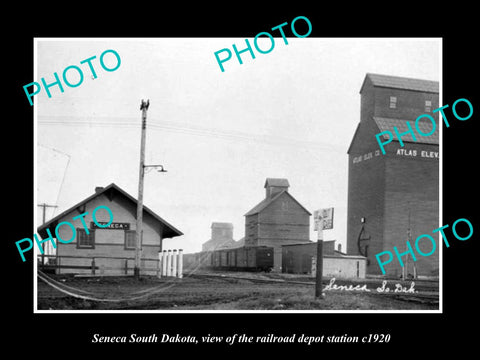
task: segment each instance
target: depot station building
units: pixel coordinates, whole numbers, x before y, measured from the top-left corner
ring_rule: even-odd
[[[428,257],[418,255],[414,262],[411,255],[401,256],[405,265],[403,269],[396,258],[385,266],[386,276],[397,277],[404,276],[437,277],[439,273],[439,235],[431,232],[439,226],[439,133],[438,114],[431,111],[439,107],[439,82],[432,81],[367,73],[360,91],[361,99],[360,120],[348,150],[349,163],[348,168],[348,195],[347,254],[367,256],[367,274],[382,274],[375,255],[384,251],[390,251],[395,255],[392,247],[397,246],[399,253],[407,252],[406,241],[409,240],[413,248],[417,236],[430,233],[436,242],[436,251]],[[407,120],[415,131],[415,121],[421,114],[430,114],[436,121],[436,130],[432,135],[424,136],[415,133],[416,142],[410,134],[402,135],[403,147],[395,136],[393,141],[385,146],[386,155],[382,154],[375,135],[387,130],[395,135],[394,128],[400,133],[408,132]],[[427,120],[418,122],[421,133],[428,134],[432,129],[434,124]],[[429,253],[433,246],[429,241],[419,244],[424,253]]]
[[[102,275],[132,275],[134,271],[136,242],[136,221],[137,199],[132,196],[118,186],[113,183],[105,187],[96,187],[94,193],[37,228],[38,234],[44,239],[48,238],[47,229],[53,235],[57,226],[59,237],[65,240],[71,239],[74,231],[68,226],[58,226],[63,222],[69,222],[74,226],[76,234],[74,239],[68,243],[56,241],[56,252],[54,256],[49,256],[48,261],[43,261],[43,268],[50,267],[58,274],[72,273]],[[166,238],[174,238],[184,234],[145,205],[143,208],[143,223],[140,244],[140,273],[146,275],[159,275],[159,253],[163,251],[163,243]],[[103,209],[96,211],[95,220],[92,215],[98,206],[107,206],[113,214],[113,221],[108,212]],[[80,219],[72,219],[86,212],[89,213],[83,217],[87,230]]]

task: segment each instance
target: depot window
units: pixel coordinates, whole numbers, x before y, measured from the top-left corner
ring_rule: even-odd
[[[395,96],[390,96],[390,103],[389,107],[392,109],[396,109],[397,105],[397,97]]]
[[[77,235],[77,248],[86,248],[84,249],[94,248],[95,240],[95,231],[93,230],[89,230],[89,234],[87,234],[84,228],[78,228],[76,229]]]
[[[134,230],[129,230],[125,231],[125,249],[128,250],[135,250],[136,246],[136,231]],[[143,238],[143,230],[142,233],[141,238]]]

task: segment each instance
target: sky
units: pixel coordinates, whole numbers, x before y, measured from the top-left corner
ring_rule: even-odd
[[[290,184],[289,192],[310,212],[320,208],[335,207],[334,229],[324,231],[324,240],[335,240],[346,249],[348,159],[347,151],[360,117],[360,89],[367,72],[441,81],[441,40],[430,38],[288,38],[288,46],[279,38],[275,38],[275,47],[269,54],[260,54],[254,49],[256,58],[252,59],[248,52],[242,54],[242,66],[234,57],[223,64],[225,71],[221,72],[214,55],[216,51],[236,45],[239,50],[245,47],[245,38],[136,38],[36,39],[35,82],[44,77],[47,84],[54,81],[54,71],[61,77],[66,66],[75,65],[82,69],[85,78],[78,87],[65,86],[62,94],[57,86],[50,87],[51,98],[42,90],[34,99],[36,145],[36,204],[45,203],[58,207],[46,209],[46,221],[93,194],[95,187],[114,183],[136,198],[138,194],[138,176],[140,152],[141,99],[149,99],[146,140],[145,164],[162,164],[167,172],[146,171],[144,185],[144,204],[182,232],[183,236],[164,240],[164,249],[184,249],[185,253],[200,251],[202,243],[210,239],[212,222],[231,222],[234,226],[234,240],[244,237],[245,214],[265,197],[265,178],[287,178]],[[99,63],[100,54],[109,49],[115,50],[122,60],[118,69],[110,72],[104,70]],[[79,62],[92,57],[97,78],[92,78],[88,65]],[[107,67],[114,67],[117,61],[110,52],[103,57]],[[36,207],[37,226],[41,224],[43,209]],[[69,70],[69,82],[79,82],[76,72]],[[311,240],[316,239],[311,219]],[[269,43],[259,43],[260,48],[267,50]]]

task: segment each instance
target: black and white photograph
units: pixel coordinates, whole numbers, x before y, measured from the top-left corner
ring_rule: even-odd
[[[238,38],[123,39],[36,39],[37,78],[42,78],[36,106],[37,231],[43,248],[37,251],[37,309],[41,311],[67,310],[258,311],[436,311],[441,310],[439,235],[431,232],[439,227],[440,189],[439,95],[441,76],[441,38],[359,38],[325,39],[291,36],[284,39],[264,35],[253,40]],[[421,242],[414,242],[420,234],[433,234]],[[190,49],[188,59],[180,49]],[[331,213],[327,226],[326,209]]]

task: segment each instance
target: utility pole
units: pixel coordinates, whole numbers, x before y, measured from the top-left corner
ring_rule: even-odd
[[[51,207],[55,208],[59,206],[53,205],[49,205],[45,203],[41,204],[37,204],[37,206],[39,206],[43,208],[42,225],[46,222],[46,209],[47,207]]]
[[[407,240],[410,244],[412,235],[411,237],[412,232],[411,227],[411,216],[410,203],[409,201],[408,220],[408,225]],[[416,263],[417,262],[413,261],[413,278],[415,279],[417,278]],[[408,258],[408,253],[407,255],[407,260]],[[408,271],[407,274],[408,276]]]
[[[318,220],[317,227],[316,232],[317,230],[317,249],[316,272],[316,279],[315,294],[315,298],[322,299],[324,298],[322,291],[323,266],[323,220],[322,211],[318,209],[318,216],[317,214]]]
[[[142,112],[141,144],[140,156],[139,177],[138,197],[137,204],[136,234],[135,260],[134,269],[134,275],[138,280],[140,276],[140,260],[141,242],[142,234],[143,212],[143,197],[144,177],[144,173],[145,165],[144,167],[145,155],[146,127],[146,122],[147,112],[149,105],[149,99],[145,103],[143,99],[142,100],[140,108]]]
[[[313,229],[317,231],[317,254],[316,273],[316,277],[315,298],[320,299],[324,299],[324,294],[322,291],[323,269],[323,230],[329,229],[333,229],[333,223],[334,207],[330,208],[324,208],[314,211],[315,228]]]
[[[402,267],[402,276],[403,280],[407,280],[408,274],[409,259],[408,248],[408,243],[410,243],[411,237],[411,220],[410,201],[408,204],[408,217],[407,238],[406,245],[405,249],[407,253],[406,257],[405,266]],[[415,261],[413,261],[414,274],[414,278],[415,276],[416,270]]]
[[[45,203],[42,204],[37,204],[37,206],[39,206],[43,208],[42,223],[42,225],[45,224],[46,220],[46,208],[49,207],[55,208],[59,206],[53,205],[49,205]],[[46,263],[44,261],[45,259],[45,255],[44,257],[45,251],[45,243],[42,243],[42,247],[41,262],[42,265]]]

